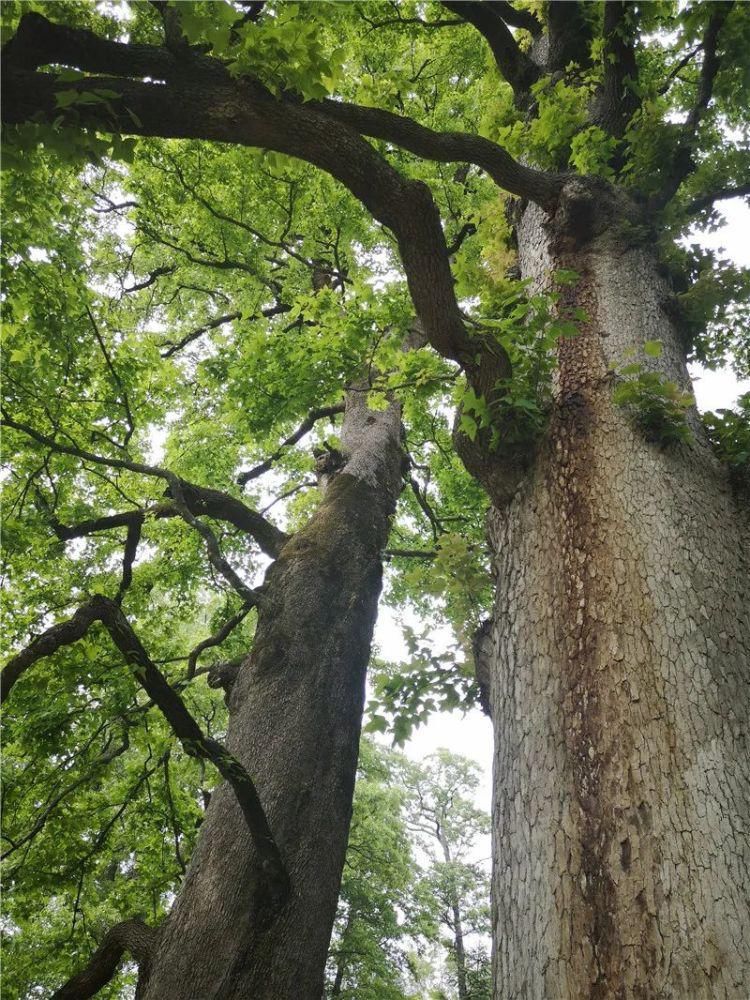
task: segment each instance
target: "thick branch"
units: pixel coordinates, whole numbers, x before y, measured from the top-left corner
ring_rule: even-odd
[[[706,27],[702,43],[703,57],[695,104],[685,124],[685,131],[691,135],[695,133],[709,104],[712,95],[714,81],[720,67],[721,61],[717,51],[719,35],[734,4],[734,0],[721,0],[711,5],[711,12]]]
[[[138,78],[148,77],[168,81],[182,78],[196,70],[216,76],[225,76],[226,72],[218,61],[186,52],[183,58],[178,58],[166,48],[143,44],[117,42],[102,38],[88,29],[70,27],[53,23],[37,12],[28,12],[21,18],[16,33],[4,47],[4,57],[16,66],[26,69],[35,69],[43,65],[64,63],[95,73]]]
[[[497,5],[481,0],[474,0],[458,2],[451,0],[443,0],[443,6],[472,24],[483,36],[489,44],[500,72],[512,87],[518,104],[527,102],[531,85],[538,79],[540,72],[539,68],[519,47],[504,21]]]
[[[423,158],[440,162],[472,163],[486,172],[498,186],[511,193],[538,203],[545,209],[553,210],[564,182],[563,176],[527,167],[515,160],[499,145],[480,136],[459,132],[436,132],[407,117],[384,110],[336,101],[326,100],[316,103],[327,116],[349,126],[365,135],[395,144]]]
[[[39,118],[58,122],[61,116],[77,126],[165,137],[207,139],[264,148],[302,158],[330,173],[347,187],[377,219],[396,234],[415,306],[433,346],[443,355],[463,362],[476,356],[476,346],[466,332],[456,301],[438,212],[427,186],[405,179],[352,128],[385,137],[435,158],[477,162],[510,190],[552,207],[563,180],[522,166],[492,142],[458,134],[442,136],[400,117],[334,102],[300,104],[296,99],[274,99],[265,88],[250,80],[233,81],[218,63],[204,71],[205,59],[192,66],[191,77],[161,85],[136,80],[93,78],[61,83],[49,74],[30,72],[9,55],[5,61],[6,81],[5,120],[11,124]],[[58,91],[90,90],[101,86],[122,94],[103,105],[80,104],[70,109],[59,109],[55,98]],[[101,61],[89,58],[80,45],[69,46],[71,29],[60,29],[55,60],[98,71]],[[45,21],[47,39],[57,28]],[[30,30],[44,18],[34,15]]]
[[[10,659],[0,674],[0,703],[4,703],[16,681],[38,660],[51,654],[61,647],[73,644],[84,636],[94,621],[98,620],[98,612],[90,602],[79,608],[71,618],[53,626],[36,638],[23,650]]]
[[[606,0],[604,10],[603,42],[603,83],[594,117],[594,121],[615,137],[620,138],[624,134],[627,123],[639,105],[635,89],[628,84],[637,80],[637,69],[633,39],[633,19],[636,15],[631,0]]]
[[[584,3],[579,0],[550,0],[547,9],[547,28],[549,47],[546,63],[547,70],[552,73],[561,71],[572,62],[584,67],[590,64],[589,48],[591,40],[591,30],[589,22],[583,12]]]
[[[272,455],[251,469],[240,474],[237,479],[237,483],[243,486],[248,482],[259,477],[271,468],[274,463],[282,456],[285,450],[298,442],[303,436],[309,432],[317,421],[344,412],[345,404],[341,403],[315,409],[310,411],[295,432],[285,439]]]
[[[700,196],[692,200],[687,207],[688,212],[692,214],[699,212],[711,206],[714,202],[739,197],[745,197],[750,195],[750,182],[721,188],[714,191]]]
[[[150,960],[154,947],[157,932],[139,919],[132,919],[121,922],[110,929],[84,969],[73,977],[53,995],[52,1000],[86,1000],[101,990],[114,976],[125,953],[129,952],[136,960],[142,975]]]
[[[532,37],[536,37],[542,33],[542,26],[540,22],[529,10],[517,9],[507,0],[488,0],[494,12],[508,25],[529,31]]]

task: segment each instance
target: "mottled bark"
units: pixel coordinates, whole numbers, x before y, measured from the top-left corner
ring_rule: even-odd
[[[143,1000],[249,1000],[319,1000],[348,834],[364,692],[364,680],[381,581],[381,555],[401,482],[400,418],[396,405],[384,412],[368,411],[365,393],[350,393],[341,435],[346,465],[329,481],[321,506],[307,526],[290,539],[269,571],[252,655],[242,666],[231,688],[228,746],[253,776],[290,879],[291,895],[277,915],[266,913],[259,887],[258,859],[230,789],[223,785],[213,795],[184,884],[160,936]]]
[[[668,296],[647,248],[626,245],[612,224],[582,246],[546,231],[541,210],[527,208],[518,233],[523,274],[543,284],[551,267],[574,267],[583,277],[567,297],[589,313],[581,333],[560,347],[555,407],[547,441],[513,500],[492,510],[490,529],[497,577],[497,601],[489,640],[489,685],[495,736],[493,923],[495,996],[504,1000],[612,998],[746,999],[750,988],[748,678],[750,658],[750,521],[704,443],[693,413],[694,443],[669,450],[648,442],[624,411],[612,405],[610,363],[621,361],[627,348],[657,338],[665,345],[661,358],[650,361],[680,384],[689,385],[679,337],[663,306]]]

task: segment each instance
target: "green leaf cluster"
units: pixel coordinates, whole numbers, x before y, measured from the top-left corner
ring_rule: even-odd
[[[612,398],[616,405],[627,408],[632,415],[637,425],[648,439],[664,446],[690,442],[691,434],[685,418],[686,412],[694,403],[692,394],[682,389],[662,372],[648,368],[641,361],[633,361],[613,368],[618,380],[613,391]],[[646,341],[643,346],[643,351],[648,357],[657,358],[661,355],[662,346],[660,341]]]

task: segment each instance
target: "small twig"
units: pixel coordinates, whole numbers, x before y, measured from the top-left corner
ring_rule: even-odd
[[[220,645],[229,635],[244,619],[251,610],[251,606],[246,606],[225,622],[214,634],[199,642],[189,654],[187,663],[186,678],[190,679],[195,675],[198,659],[202,652],[209,648]]]

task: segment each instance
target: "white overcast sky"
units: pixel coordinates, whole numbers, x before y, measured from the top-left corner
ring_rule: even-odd
[[[489,719],[477,709],[463,715],[459,712],[434,714],[426,725],[418,729],[404,749],[409,756],[418,760],[442,747],[475,760],[484,771],[484,779],[478,792],[477,804],[490,811],[492,753],[492,727]],[[750,267],[750,207],[738,198],[724,204],[721,209],[728,223],[715,232],[701,237],[698,242],[713,249],[721,248],[738,266]],[[710,372],[693,365],[691,370],[698,406],[702,411],[732,406],[740,393],[750,391],[750,381],[739,382],[729,370]],[[376,632],[376,642],[385,658],[395,660],[403,658],[405,652],[397,621],[388,607],[381,606]]]

